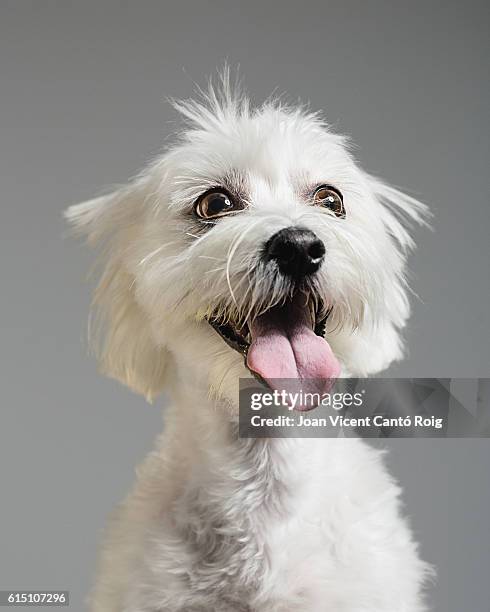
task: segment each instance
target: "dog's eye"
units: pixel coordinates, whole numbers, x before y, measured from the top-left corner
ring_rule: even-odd
[[[341,192],[329,185],[324,185],[317,187],[313,194],[313,202],[314,204],[326,207],[333,211],[336,216],[340,218],[345,218],[346,215]]]
[[[200,196],[196,202],[194,209],[197,216],[203,219],[209,219],[224,216],[232,212],[241,208],[226,191],[215,189],[209,191]]]

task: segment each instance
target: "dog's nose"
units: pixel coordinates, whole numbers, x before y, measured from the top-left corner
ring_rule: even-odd
[[[325,248],[323,243],[316,235],[316,234],[308,229],[299,227],[289,227],[281,230],[272,236],[267,242],[265,246],[264,253],[265,258],[269,261],[274,260],[282,273],[296,280],[308,275],[314,274],[319,268],[323,261],[325,253]]]

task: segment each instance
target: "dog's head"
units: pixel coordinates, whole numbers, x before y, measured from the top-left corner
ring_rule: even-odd
[[[409,313],[404,269],[407,250],[412,246],[406,223],[424,221],[425,206],[367,174],[355,163],[344,138],[333,133],[317,115],[271,102],[253,110],[241,94],[232,92],[226,84],[218,94],[212,88],[206,100],[177,103],[187,123],[180,140],[128,185],[111,194],[68,209],[67,218],[94,243],[103,242],[104,269],[94,300],[102,316],[100,355],[105,371],[151,399],[164,385],[167,364],[178,365],[175,376],[189,377],[189,383],[203,383],[226,399],[236,395],[238,377],[246,375],[245,367],[266,380],[285,377],[316,378],[344,374],[365,375],[380,371],[402,355],[401,331]]]

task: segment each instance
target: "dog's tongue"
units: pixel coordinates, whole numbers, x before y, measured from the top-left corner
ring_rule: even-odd
[[[292,382],[283,379],[294,379],[303,392],[312,392],[321,393],[328,392],[340,372],[340,366],[327,341],[314,333],[308,308],[295,301],[281,307],[276,307],[255,319],[251,327],[252,340],[247,357],[247,367],[265,380],[270,387],[282,391],[286,386],[290,387]]]

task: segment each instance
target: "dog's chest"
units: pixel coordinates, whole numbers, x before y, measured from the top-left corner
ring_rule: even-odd
[[[292,513],[290,492],[286,483],[277,477],[270,465],[271,457],[263,456],[256,462],[239,465],[233,479],[217,479],[187,493],[179,503],[176,516],[177,527],[186,556],[186,567],[183,579],[193,598],[202,597],[208,609],[219,611],[253,612],[268,609],[268,602],[275,597],[271,591],[285,592],[289,590],[288,579],[295,571],[296,558],[292,550],[286,550],[285,543],[297,537],[304,552],[308,547],[308,534],[300,532],[303,528]],[[309,544],[313,549],[315,545],[313,537]],[[277,588],[284,579],[283,589]]]

